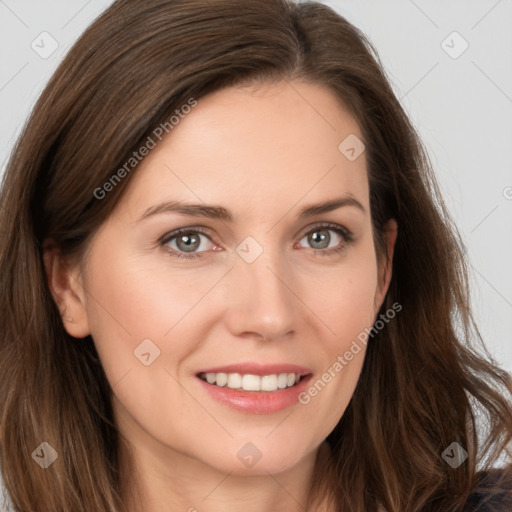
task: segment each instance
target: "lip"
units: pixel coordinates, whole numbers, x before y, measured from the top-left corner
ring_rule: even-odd
[[[297,404],[299,395],[307,389],[313,374],[304,372],[304,368],[293,365],[269,365],[265,366],[243,365],[235,365],[219,368],[213,368],[203,373],[240,373],[258,375],[278,373],[301,373],[301,378],[299,383],[291,387],[274,391],[245,391],[240,388],[236,389],[225,387],[219,387],[203,380],[196,374],[196,379],[206,396],[234,410],[250,414],[262,415],[275,413]],[[232,370],[240,367],[244,368],[242,372]],[[287,368],[291,370],[286,372],[282,369]]]
[[[312,370],[308,368],[292,364],[269,364],[267,365],[251,362],[241,363],[209,368],[198,371],[196,375],[204,373],[233,373],[257,375],[259,376],[286,373],[292,373],[299,374],[302,376],[312,373]]]

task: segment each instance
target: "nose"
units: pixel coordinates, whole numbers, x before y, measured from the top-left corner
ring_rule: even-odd
[[[229,330],[234,336],[251,337],[255,339],[273,340],[285,337],[293,332],[297,322],[301,317],[301,302],[294,293],[294,283],[292,275],[278,251],[271,253],[265,250],[254,262],[248,263],[241,258],[237,260],[232,270],[228,275],[229,281],[226,286],[228,296],[226,305],[225,318]]]

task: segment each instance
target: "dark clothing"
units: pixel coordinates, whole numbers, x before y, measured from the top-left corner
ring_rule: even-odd
[[[478,476],[478,484],[466,503],[466,507],[463,512],[512,512],[512,482],[509,480],[499,483],[498,481],[500,477],[504,476],[503,470],[499,469],[495,469],[484,472],[480,472]]]

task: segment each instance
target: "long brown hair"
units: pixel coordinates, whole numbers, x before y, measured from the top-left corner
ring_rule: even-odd
[[[477,470],[490,468],[507,449],[512,435],[511,378],[488,354],[471,314],[464,246],[441,198],[425,150],[393,92],[374,48],[361,32],[328,7],[317,3],[280,0],[118,0],[87,29],[65,58],[40,97],[14,149],[2,182],[0,222],[3,232],[0,254],[0,464],[5,485],[17,509],[32,512],[126,511],[120,468],[121,441],[111,406],[112,393],[90,335],[80,341],[68,335],[48,287],[42,256],[44,240],[52,239],[68,258],[81,258],[91,238],[121,198],[137,167],[125,173],[102,199],[95,195],[147,140],[154,130],[192,98],[200,102],[205,95],[231,85],[298,79],[328,87],[358,120],[366,146],[372,222],[378,256],[385,257],[383,227],[394,216],[399,227],[393,262],[393,276],[382,312],[398,301],[404,309],[370,340],[360,379],[349,406],[327,439],[333,457],[316,469],[310,497],[329,496],[336,511],[375,512],[379,504],[388,511],[460,511],[478,482]],[[54,448],[59,458],[44,472],[30,454],[44,441]],[[455,441],[468,452],[468,459],[456,469],[447,464],[441,453]]]

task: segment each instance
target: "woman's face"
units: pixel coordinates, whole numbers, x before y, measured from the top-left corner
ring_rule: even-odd
[[[228,88],[200,100],[160,143],[141,161],[122,200],[94,238],[73,279],[77,300],[65,296],[68,332],[79,338],[91,333],[115,397],[114,410],[122,432],[135,447],[162,462],[179,453],[223,472],[264,474],[280,472],[297,464],[320,445],[342,417],[356,386],[365,355],[364,343],[349,361],[344,356],[361,333],[372,326],[390,281],[390,267],[378,269],[372,234],[365,152],[356,143],[363,137],[356,122],[326,88],[296,81],[252,89]],[[296,379],[293,374],[303,375],[297,385],[282,390]],[[311,209],[339,200],[337,207]],[[340,359],[345,360],[341,370],[333,371]],[[391,252],[395,234],[389,234]],[[317,393],[308,391],[317,383]],[[330,380],[323,376],[331,368]]]

